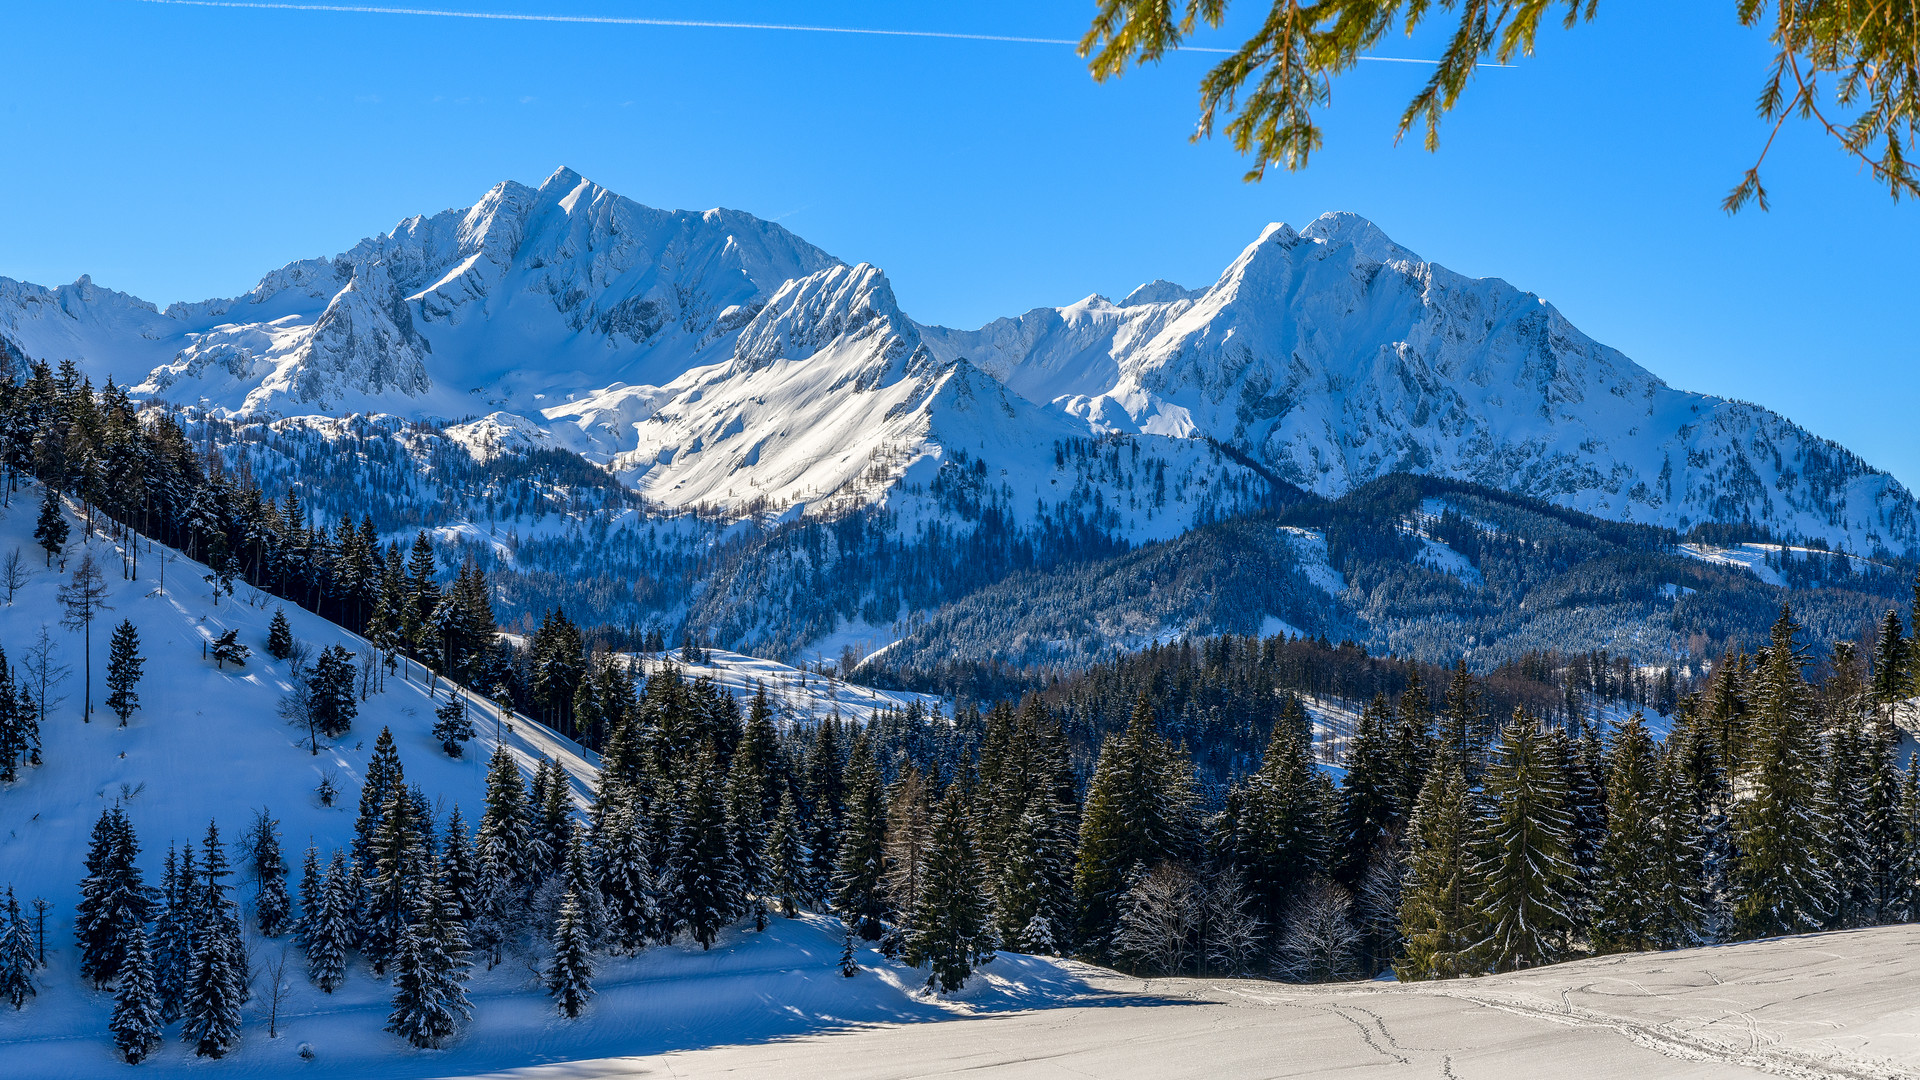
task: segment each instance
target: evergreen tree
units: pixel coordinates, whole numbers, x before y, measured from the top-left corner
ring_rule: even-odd
[[[1881,623],[1875,652],[1870,690],[1874,704],[1884,710],[1909,696],[1913,686],[1913,666],[1912,645],[1905,636],[1901,618],[1897,610],[1889,609]]]
[[[1753,716],[1752,767],[1746,781],[1751,794],[1740,808],[1737,827],[1740,854],[1735,915],[1739,932],[1747,938],[1822,929],[1831,911],[1832,880],[1821,854],[1829,829],[1819,781],[1822,762],[1803,673],[1804,656],[1796,638],[1800,629],[1785,607],[1772,630],[1770,645],[1757,671]]]
[[[592,993],[592,959],[579,898],[569,890],[564,899],[551,938],[551,955],[543,974],[544,984],[561,1015],[571,1019],[578,1018]]]
[[[383,727],[370,756],[362,783],[352,851],[355,862],[363,866],[370,863],[372,844],[382,822],[384,811],[395,791],[405,789],[404,774],[390,728]]]
[[[1357,883],[1365,871],[1370,854],[1384,838],[1398,838],[1403,827],[1403,809],[1398,804],[1398,776],[1393,744],[1394,716],[1384,694],[1378,694],[1362,712],[1347,753],[1346,771],[1341,783],[1337,878],[1349,884]],[[1273,753],[1271,743],[1268,752],[1269,759]]]
[[[103,811],[94,828],[86,863],[88,874],[81,884],[82,898],[76,912],[75,931],[81,950],[80,975],[92,981],[97,990],[104,988],[119,975],[127,928],[146,924],[152,903],[137,863],[138,845],[128,816],[117,805]]]
[[[1503,730],[1487,776],[1488,813],[1478,835],[1475,875],[1485,936],[1476,949],[1497,972],[1551,963],[1566,950],[1573,923],[1570,900],[1577,871],[1569,857],[1572,823],[1565,780],[1565,761],[1559,759],[1559,744],[1542,730],[1539,722],[1517,710],[1513,720]]]
[[[346,854],[336,849],[325,876],[321,903],[307,915],[304,944],[309,978],[322,992],[331,994],[343,984],[346,972],[347,956],[354,934],[354,913],[357,906],[356,887]]]
[[[461,695],[457,691],[450,694],[447,701],[435,711],[436,721],[432,732],[434,737],[439,740],[448,756],[456,758],[463,756],[463,744],[474,737],[474,728]]]
[[[885,869],[886,806],[881,778],[868,734],[864,732],[856,735],[846,773],[843,819],[839,832],[839,854],[834,880],[835,890],[834,905],[842,920],[865,940],[878,941],[884,931],[885,902],[882,885]]]
[[[543,879],[564,870],[567,852],[574,831],[572,788],[564,769],[552,758],[543,759],[537,774],[531,803],[535,814],[532,824],[532,842],[528,846],[529,859],[535,866],[539,877]]]
[[[445,828],[439,863],[439,883],[454,920],[463,926],[470,925],[481,913],[481,872],[460,807],[456,803],[450,812]]]
[[[1720,856],[1711,853],[1714,831],[1725,832],[1723,827],[1710,827],[1684,753],[1670,744],[1661,759],[1654,793],[1658,809],[1651,823],[1651,839],[1657,848],[1650,862],[1655,875],[1651,884],[1641,886],[1655,894],[1650,939],[1655,948],[1677,948],[1704,944],[1714,939],[1715,912],[1720,908],[1719,881],[1725,875]]]
[[[1149,697],[1142,693],[1124,732],[1103,742],[1082,815],[1079,858],[1075,879],[1075,897],[1081,913],[1080,940],[1103,944],[1118,919],[1118,897],[1126,889],[1125,875],[1136,863],[1147,866],[1183,858],[1191,845],[1192,771],[1190,759],[1158,734]]]
[[[660,936],[661,918],[648,856],[648,841],[644,819],[630,804],[613,808],[606,821],[600,851],[600,876],[606,911],[607,936],[614,949],[631,955],[641,951],[649,939]]]
[[[123,961],[109,1025],[116,1046],[128,1064],[137,1064],[161,1045],[163,1039],[161,1003],[156,989],[152,957],[145,927],[129,926],[121,949]]]
[[[1048,802],[1037,800],[1021,816],[1006,841],[1005,854],[999,867],[998,900],[995,913],[998,933],[1011,949],[1038,954],[1052,954],[1059,949],[1071,924],[1074,841],[1068,819]]]
[[[4,919],[0,924],[0,998],[17,1010],[22,1008],[28,998],[37,996],[37,987],[32,974],[37,966],[31,931],[22,915],[13,888],[8,886]]]
[[[946,994],[960,990],[975,967],[991,961],[997,944],[989,923],[984,880],[973,843],[968,810],[959,785],[952,785],[936,811],[918,901],[908,916],[905,959],[911,965],[929,967],[928,986]]]
[[[1469,949],[1478,938],[1479,916],[1475,908],[1472,878],[1472,842],[1478,823],[1477,800],[1456,757],[1442,757],[1427,772],[1427,778],[1409,822],[1405,876],[1399,909],[1406,951],[1395,969],[1401,980],[1452,978],[1474,969]]]
[[[322,649],[307,677],[309,699],[315,722],[321,732],[331,738],[336,738],[350,730],[359,710],[355,687],[357,674],[353,664],[354,654],[335,644]]]
[[[501,886],[509,890],[523,890],[532,884],[534,872],[527,855],[530,838],[529,814],[526,791],[517,765],[504,745],[498,745],[490,761],[484,810],[478,834],[478,845],[483,863],[490,865]]]
[[[60,553],[66,542],[69,534],[69,527],[62,510],[59,492],[50,484],[44,487],[42,501],[33,537],[46,552],[46,566],[51,566],[52,558]]]
[[[1445,695],[1445,708],[1441,714],[1438,753],[1459,763],[1470,781],[1477,781],[1484,766],[1483,740],[1482,733],[1484,722],[1481,706],[1482,695],[1463,658],[1457,661]]]
[[[109,693],[104,703],[118,716],[121,726],[125,727],[132,712],[140,707],[137,686],[142,676],[144,662],[139,652],[140,643],[137,630],[131,620],[124,620],[115,630],[111,638],[109,662],[106,677],[106,683]]]
[[[663,914],[675,932],[683,930],[706,949],[739,909],[741,891],[724,809],[715,751],[710,743],[703,747],[684,781],[675,826],[669,870],[668,898]]]
[[[189,967],[183,1011],[182,1037],[193,1046],[197,1056],[220,1058],[240,1041],[241,1009],[250,982],[236,903],[230,898],[224,879],[230,872],[216,826],[210,823],[203,850],[205,856],[198,923],[193,930],[193,951]]]
[[[767,889],[775,900],[779,911],[786,918],[795,918],[803,908],[811,908],[818,898],[811,859],[795,799],[790,789],[781,793],[778,811],[766,839],[762,860],[766,873]]]
[[[283,608],[277,608],[269,626],[269,634],[266,648],[270,656],[277,661],[285,661],[293,654],[294,644],[289,622]]]
[[[385,1029],[421,1049],[437,1048],[457,1030],[459,1022],[471,1017],[471,1007],[464,990],[467,941],[440,886],[429,879],[419,888],[410,920],[404,925],[395,947],[392,1007]]]
[[[1592,943],[1595,952],[1645,951],[1659,946],[1655,935],[1666,896],[1650,885],[1660,880],[1667,853],[1661,841],[1661,817],[1668,809],[1661,794],[1657,751],[1639,711],[1617,728],[1611,746],[1607,791],[1607,835],[1600,849]]]
[[[255,909],[256,921],[262,935],[270,938],[279,936],[292,928],[293,919],[286,881],[288,870],[279,844],[278,821],[264,808],[258,811],[244,839],[248,855],[248,867],[257,882]]]
[[[198,921],[198,873],[193,846],[188,842],[177,854],[171,847],[166,861],[163,891],[164,907],[156,922],[153,942],[156,986],[162,1019],[169,1022],[179,1018],[186,999],[188,978],[193,952],[193,931]]]
[[[1313,765],[1306,736],[1294,724],[1278,723],[1275,727],[1260,769],[1247,779],[1228,805],[1229,830],[1224,842],[1232,862],[1245,876],[1256,916],[1269,926],[1276,926],[1307,880],[1326,869],[1328,860],[1327,818],[1333,795],[1325,776]]]
[[[321,866],[317,847],[310,842],[304,856],[300,883],[298,889],[300,915],[294,920],[293,927],[296,943],[304,949],[307,943],[309,931],[324,902],[325,890],[325,876]]]
[[[396,782],[381,813],[381,823],[369,848],[369,870],[364,917],[361,927],[361,950],[376,975],[382,974],[397,955],[412,915],[413,898],[423,875],[426,845],[412,794]]]

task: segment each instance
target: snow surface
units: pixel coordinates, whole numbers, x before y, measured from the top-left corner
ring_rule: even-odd
[[[1304,986],[1236,979],[1136,979],[1075,965],[1060,968],[1082,973],[1084,989],[1031,1011],[930,1023],[898,1023],[730,1046],[582,1061],[489,1075],[528,1080],[722,1076],[737,1078],[831,1076],[845,1080],[989,1076],[1011,1078],[1099,1077],[1103,1080],[1300,1076],[1397,1076],[1497,1080],[1572,1077],[1595,1080],[1701,1080],[1738,1077],[1901,1078],[1920,1073],[1920,1010],[1911,990],[1920,980],[1920,927],[1899,926],[1673,952],[1610,956],[1500,976],[1411,984],[1380,982]]]
[[[905,711],[916,700],[932,716],[950,711],[940,697],[909,692],[880,690],[777,662],[720,649],[708,649],[707,663],[691,664],[681,661],[676,650],[658,654],[618,654],[632,659],[647,676],[671,664],[690,680],[705,676],[735,696],[743,705],[765,689],[777,723],[788,725],[816,720],[837,714],[841,719],[865,723],[887,710]]]
[[[1343,574],[1331,566],[1328,544],[1323,531],[1291,526],[1279,526],[1278,531],[1288,542],[1296,557],[1299,570],[1308,582],[1332,597],[1337,596],[1347,588]]]

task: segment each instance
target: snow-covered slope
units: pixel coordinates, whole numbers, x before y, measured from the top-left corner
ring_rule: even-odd
[[[1386,982],[1305,986],[1237,979],[1137,979],[1088,970],[1085,994],[1028,1012],[984,1022],[900,1023],[838,1033],[507,1073],[514,1080],[561,1075],[579,1080],[668,1076],[754,1080],[827,1075],[865,1080],[949,1078],[1020,1080],[1084,1077],[1123,1080],[1365,1076],[1499,1080],[1576,1077],[1586,1080],[1713,1080],[1780,1076],[1819,1080],[1900,1080],[1920,1073],[1910,989],[1920,972],[1920,929],[1902,926],[1769,940],[1687,951],[1610,956],[1498,976],[1399,985]]]

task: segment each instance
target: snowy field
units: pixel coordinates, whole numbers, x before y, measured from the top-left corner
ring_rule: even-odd
[[[1061,961],[1054,1007],[1006,1013],[990,1007],[939,1023],[905,1023],[662,1054],[622,1057],[470,1075],[528,1080],[724,1076],[735,1078],[833,1077],[837,1080],[885,1080],[926,1077],[1067,1078],[1391,1077],[1514,1080],[1553,1077],[1632,1080],[1780,1076],[1807,1078],[1902,1078],[1920,1075],[1920,927],[1901,926],[1675,952],[1607,957],[1516,974],[1428,984],[1358,983],[1312,987],[1243,980],[1138,980]]]
[[[945,715],[951,712],[940,697],[909,692],[878,690],[774,661],[720,649],[707,649],[707,663],[691,664],[682,661],[677,650],[654,654],[619,654],[634,660],[642,674],[650,675],[671,663],[689,680],[705,676],[732,693],[744,706],[764,687],[777,722],[784,724],[821,719],[837,713],[843,720],[865,723],[879,713],[891,709],[904,711],[916,700],[930,713]]]

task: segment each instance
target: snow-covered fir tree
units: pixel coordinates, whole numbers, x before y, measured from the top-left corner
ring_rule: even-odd
[[[112,633],[106,679],[108,694],[104,702],[119,718],[121,726],[125,726],[133,712],[141,707],[137,688],[143,673],[144,662],[140,654],[140,643],[137,629],[131,620],[124,620]]]
[[[973,842],[968,806],[958,785],[952,785],[938,806],[933,821],[922,883],[916,904],[909,913],[904,958],[912,966],[929,968],[928,986],[946,994],[960,990],[975,967],[991,961],[998,944],[990,923],[987,891]]]
[[[221,1058],[238,1044],[241,1036],[241,1008],[247,997],[250,980],[237,903],[232,900],[225,879],[231,874],[216,825],[210,822],[203,845],[204,861],[198,886],[200,897],[182,1008],[182,1037],[200,1057]]]
[[[163,1025],[159,996],[155,987],[153,961],[145,926],[132,926],[126,929],[122,952],[123,961],[115,994],[115,1004],[108,1024],[116,1046],[128,1064],[138,1064],[163,1043]]]
[[[550,937],[550,955],[543,973],[543,983],[561,1015],[571,1019],[578,1018],[592,994],[593,965],[580,900],[569,891],[563,900]]]

